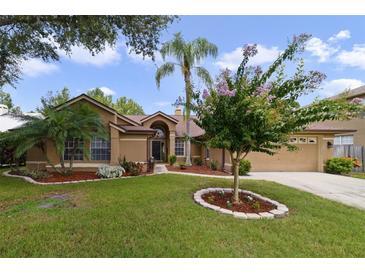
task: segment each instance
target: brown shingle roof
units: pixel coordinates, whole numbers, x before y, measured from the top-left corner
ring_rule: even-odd
[[[350,132],[354,132],[357,130],[353,129],[348,129],[339,127],[332,124],[330,123],[333,121],[322,121],[324,122],[319,122],[310,124],[305,130],[307,132],[320,132],[339,133]]]
[[[342,92],[330,98],[334,99],[338,98],[342,96],[345,96],[345,98],[350,99],[357,97],[360,97],[365,96],[365,85],[354,89],[347,91]]]
[[[177,125],[176,126],[176,136],[179,137],[184,137],[186,132],[185,127],[184,116],[182,115],[170,115],[170,116],[178,121]],[[192,137],[196,137],[200,136],[204,134],[204,130],[197,126],[193,120],[190,121],[190,127],[191,135]],[[141,120],[150,115],[126,115],[128,118],[138,123],[140,123]],[[191,116],[191,119],[195,119],[195,116]]]

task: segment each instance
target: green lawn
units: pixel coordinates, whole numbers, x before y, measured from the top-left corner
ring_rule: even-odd
[[[229,186],[230,182],[226,180],[178,175],[160,175],[128,179],[58,186],[36,186],[14,178],[0,177],[0,257],[365,257],[365,212],[352,208],[274,183],[249,180],[242,180],[242,188],[254,191],[285,204],[290,208],[290,216],[284,219],[266,220],[241,220],[206,209],[193,202],[192,195],[196,190],[211,186]],[[58,202],[54,208],[38,208],[40,204],[53,201],[47,197],[53,193],[67,193],[72,199],[66,202]]]
[[[363,172],[357,172],[355,173],[356,172],[350,174],[351,178],[352,177],[363,179],[365,179],[365,173]]]

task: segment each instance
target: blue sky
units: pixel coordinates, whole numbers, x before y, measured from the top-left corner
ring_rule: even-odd
[[[181,31],[185,39],[191,40],[201,36],[216,44],[219,49],[219,56],[215,59],[206,59],[202,65],[208,69],[214,77],[221,68],[228,67],[234,69],[240,61],[240,48],[246,43],[258,43],[259,53],[251,63],[265,66],[274,60],[278,53],[286,47],[288,41],[293,35],[305,32],[313,35],[303,56],[305,60],[305,69],[310,70],[319,70],[328,76],[321,89],[300,99],[301,104],[308,104],[317,96],[323,97],[332,95],[346,88],[353,88],[365,84],[365,17],[347,16],[183,16],[163,33],[161,42],[171,39],[174,33]],[[152,113],[159,110],[169,113],[173,112],[172,104],[178,96],[184,96],[182,76],[177,72],[172,76],[162,80],[161,89],[157,90],[154,78],[156,66],[151,60],[145,60],[134,54],[129,54],[121,40],[115,49],[109,48],[103,54],[93,57],[81,48],[75,48],[71,58],[66,56],[62,57],[60,62],[50,63],[44,63],[38,60],[30,60],[24,63],[23,69],[24,73],[23,78],[17,85],[16,89],[5,86],[4,90],[11,93],[15,104],[20,106],[25,111],[32,111],[39,105],[40,97],[50,90],[56,91],[66,86],[71,90],[71,95],[75,96],[94,87],[103,87],[106,93],[112,93],[115,99],[120,96],[127,96],[142,105],[146,113]],[[157,65],[161,62],[157,56]],[[197,81],[198,86],[203,85]]]

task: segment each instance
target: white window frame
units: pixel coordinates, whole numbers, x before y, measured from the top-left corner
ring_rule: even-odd
[[[335,136],[334,141],[334,145],[352,145],[354,144],[353,135],[337,135],[339,136]],[[348,142],[349,141],[345,142],[344,141],[343,139],[350,137],[352,141]]]
[[[175,155],[178,156],[185,156],[185,141],[182,139],[175,139]],[[183,154],[177,154],[177,150],[176,150],[177,148],[181,149],[181,147],[177,147],[179,142],[180,146],[182,143]]]
[[[111,157],[111,143],[109,139],[106,140],[102,138],[96,137],[95,136],[91,139],[90,144],[90,159],[93,161],[110,161]],[[108,156],[107,159],[93,159],[93,155],[94,156],[92,152],[93,149],[106,150],[110,151],[109,152],[109,154],[102,154],[100,153],[95,155],[104,155]],[[103,147],[106,143],[107,147]],[[93,146],[94,143],[94,148]]]

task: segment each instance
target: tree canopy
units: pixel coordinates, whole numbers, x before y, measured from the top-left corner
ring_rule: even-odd
[[[72,54],[72,46],[82,46],[88,50],[93,54],[96,54],[103,51],[107,45],[114,46],[118,40],[118,36],[123,36],[126,44],[133,52],[145,56],[149,56],[153,58],[159,42],[160,34],[176,17],[172,16],[91,16],[40,15],[38,16],[3,15],[0,18],[0,87],[6,84],[14,86],[21,76],[21,65],[23,61],[32,58],[39,58],[46,62],[59,60],[59,51],[64,51],[68,54]]]
[[[253,67],[248,64],[249,60],[258,53],[256,45],[246,45],[242,51],[242,62],[235,73],[228,70],[223,71],[218,77],[214,86],[210,89],[204,90],[201,98],[199,92],[195,94],[196,102],[194,109],[197,115],[196,123],[205,130],[205,135],[210,146],[228,150],[231,156],[231,160],[234,170],[234,201],[238,203],[238,172],[239,162],[252,151],[266,153],[271,155],[275,153],[283,146],[293,150],[297,148],[289,143],[289,134],[303,130],[311,123],[319,121],[351,118],[357,114],[360,108],[356,101],[350,103],[343,99],[333,100],[318,100],[307,106],[301,108],[298,102],[299,97],[317,89],[326,76],[318,71],[305,72],[303,61],[295,57],[304,50],[305,43],[311,36],[304,34],[294,37],[285,51],[281,53],[265,72],[259,67]],[[283,65],[288,61],[298,61],[296,72],[290,76],[286,76]]]
[[[36,109],[39,112],[46,116],[47,116],[48,112],[54,107],[66,102],[66,101],[70,100],[70,92],[68,88],[64,87],[63,89],[55,92],[51,91],[48,91],[47,95],[41,97],[41,106]]]
[[[133,100],[128,98],[124,96],[118,98],[114,104],[113,100],[113,96],[111,95],[105,95],[103,91],[99,88],[94,88],[96,89],[88,90],[87,95],[104,104],[112,108],[113,108],[121,114],[126,115],[140,115],[144,114],[143,107]]]

